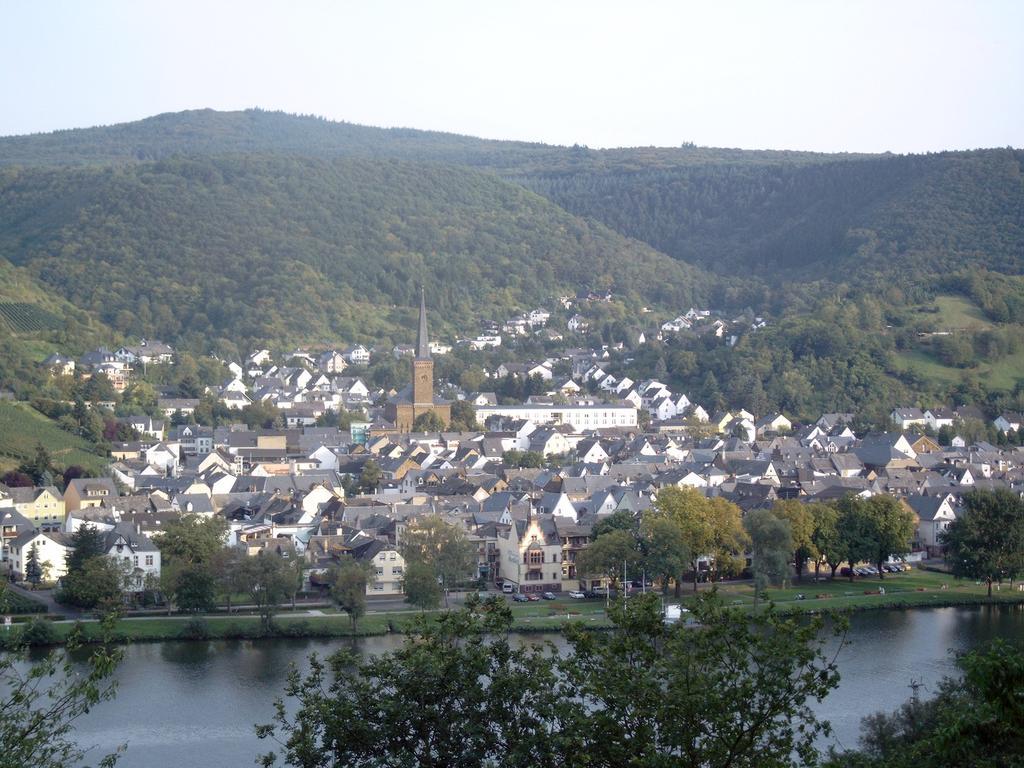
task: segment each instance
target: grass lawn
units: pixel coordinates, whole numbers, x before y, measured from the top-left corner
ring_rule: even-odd
[[[986,599],[986,585],[970,580],[958,580],[949,574],[915,569],[901,574],[886,574],[885,579],[856,577],[851,584],[848,578],[838,577],[833,581],[815,582],[806,577],[804,582],[782,589],[769,589],[766,596],[780,607],[802,611],[855,609],[904,605],[914,606],[976,601]],[[745,606],[753,606],[753,590],[751,585],[722,585],[718,590],[728,603]],[[1024,593],[1006,584],[993,593],[993,600],[1003,602],[1024,602]],[[885,594],[873,594],[881,587],[885,589]],[[797,594],[803,594],[805,599],[797,600]]]
[[[856,577],[852,585],[847,578],[815,582],[806,576],[804,582],[781,589],[770,589],[761,601],[770,600],[782,611],[812,612],[987,603],[985,583],[956,579],[949,574],[916,569],[902,574],[887,574],[885,579]],[[408,631],[420,615],[415,609],[396,612],[369,613],[360,620],[354,634],[347,614],[327,610],[318,615],[279,613],[274,618],[278,636],[338,637]],[[558,631],[571,620],[595,628],[610,627],[603,599],[575,600],[561,597],[554,601],[511,604],[515,629],[521,631]],[[125,618],[118,621],[115,631],[117,639],[144,641],[185,639],[190,618],[178,617]],[[204,616],[209,639],[251,638],[258,636],[259,620],[257,616],[236,614]],[[748,610],[753,607],[754,597],[751,584],[721,584],[716,588],[726,603]],[[993,592],[992,602],[1024,604],[1024,591],[1006,584]],[[692,591],[685,589],[678,600],[670,595],[665,602],[686,605],[694,600]],[[73,622],[54,623],[58,639],[63,640],[72,629]],[[100,630],[98,623],[88,622],[85,627],[88,638],[98,638]],[[878,594],[879,587],[884,587],[885,594]],[[440,614],[440,609],[426,615]]]

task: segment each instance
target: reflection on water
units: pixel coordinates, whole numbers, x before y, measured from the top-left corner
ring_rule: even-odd
[[[383,653],[401,645],[400,635],[351,640],[306,640],[175,642],[131,645],[118,672],[120,683],[117,698],[99,707],[79,724],[80,743],[97,746],[89,758],[127,741],[129,748],[119,765],[125,768],[178,768],[183,765],[237,767],[254,765],[254,756],[269,747],[255,738],[253,725],[271,720],[274,699],[281,695],[290,663],[302,667],[312,651],[324,656],[340,648],[357,648],[366,653]],[[893,709],[909,697],[911,681],[925,684],[925,696],[943,676],[954,673],[954,655],[995,637],[1024,638],[1024,606],[865,612],[854,616],[838,661],[842,678],[839,688],[818,707],[819,714],[832,722],[839,745],[855,746],[861,717],[874,711]],[[560,640],[557,634],[544,639]]]

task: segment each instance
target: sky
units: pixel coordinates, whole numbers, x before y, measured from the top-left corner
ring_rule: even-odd
[[[1024,144],[1024,0],[788,0],[689,2],[570,0],[355,2],[192,0],[0,0],[0,136],[131,121],[159,113],[206,107],[223,110],[259,107],[371,125],[423,128],[487,137],[603,147],[696,144],[704,146],[870,152],[917,152]]]

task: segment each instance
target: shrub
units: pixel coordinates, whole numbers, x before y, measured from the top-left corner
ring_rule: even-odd
[[[199,617],[194,617],[185,623],[179,634],[183,639],[196,640],[205,640],[211,638],[211,632],[209,624],[206,619]]]
[[[40,617],[35,617],[25,625],[21,632],[20,637],[22,643],[26,645],[33,646],[51,645],[55,643],[57,639],[57,633],[52,624],[52,623]]]

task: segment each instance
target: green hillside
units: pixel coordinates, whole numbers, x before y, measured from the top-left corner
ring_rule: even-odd
[[[484,139],[412,129],[382,129],[277,112],[192,110],[118,125],[0,139],[0,165],[131,164],[181,155],[270,154],[324,158],[396,159],[488,169],[542,194],[570,213],[593,219],[677,259],[727,275],[748,274],[776,286],[819,281],[847,282],[868,290],[895,284],[905,290],[931,286],[936,277],[966,265],[1014,275],[1024,271],[1024,189],[1021,150],[1001,149],[905,156],[735,150],[687,146],[672,148],[639,147],[603,150]],[[776,306],[789,299],[776,291]]]
[[[642,172],[526,175],[521,181],[573,213],[599,220],[622,234],[639,239],[674,257],[725,274],[750,273],[775,285],[820,280],[849,283],[866,288],[896,284],[904,288],[927,287],[938,277],[971,265],[1014,275],[1024,271],[1024,152],[1007,149],[925,156],[893,156],[810,164],[728,163]]]
[[[479,319],[502,319],[507,312],[583,287],[610,287],[633,307],[644,303],[675,308],[708,300],[709,282],[699,271],[595,223],[576,218],[536,194],[491,175],[457,167],[389,160],[316,159],[274,156],[176,159],[123,166],[0,170],[0,251],[39,283],[123,333],[180,339],[280,341],[340,339],[376,340],[396,330],[406,333],[419,286],[425,284],[439,325],[473,331]]]
[[[648,147],[599,150],[578,146],[566,147],[527,142],[487,140],[468,136],[404,128],[386,129],[257,109],[229,112],[204,109],[158,115],[130,123],[0,138],[0,164],[39,165],[120,164],[164,159],[177,155],[267,154],[271,153],[317,157],[351,157],[399,159],[484,167],[511,173],[605,169],[621,170],[714,164],[731,161],[788,164],[858,157],[854,155],[827,155],[805,152],[755,151],[689,147],[677,148]]]
[[[0,402],[0,471],[6,471],[35,456],[36,447],[40,444],[50,453],[54,466],[62,469],[72,465],[79,465],[94,474],[101,474],[106,461],[95,453],[88,442],[62,429],[53,421],[24,403]]]
[[[57,344],[81,345],[84,338],[154,335],[194,349],[235,356],[250,343],[407,341],[419,284],[427,286],[437,331],[463,333],[565,292],[610,286],[620,300],[595,326],[620,338],[635,338],[638,327],[696,304],[770,319],[767,329],[743,335],[736,344],[685,335],[636,351],[628,372],[634,379],[664,368],[667,380],[713,406],[742,405],[812,416],[824,410],[868,409],[882,415],[897,402],[978,401],[993,411],[1024,403],[1021,338],[1024,321],[1024,151],[1010,148],[904,156],[752,151],[695,147],[595,149],[488,140],[412,129],[381,129],[275,112],[195,110],[113,126],[0,139],[0,258],[0,264],[25,291],[0,289],[0,383],[31,389],[26,360],[38,359]]]

